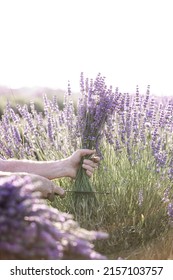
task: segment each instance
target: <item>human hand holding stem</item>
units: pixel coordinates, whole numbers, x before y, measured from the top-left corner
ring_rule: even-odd
[[[93,173],[95,168],[97,168],[100,161],[100,159],[99,157],[94,154],[96,154],[96,150],[85,149],[81,149],[76,151],[68,158],[69,162],[68,164],[69,172],[69,177],[73,178],[74,180],[76,177],[81,164],[83,169],[85,169],[86,173],[89,177],[91,177]],[[86,157],[88,158],[85,158]]]
[[[80,169],[82,168],[82,172],[86,172],[87,177],[91,177],[94,171],[98,166],[100,159],[99,157],[95,155],[96,151],[95,150],[85,149],[81,149],[76,151],[67,159],[68,161],[67,167],[68,171],[68,177],[75,179]],[[62,198],[66,197],[65,196],[65,191],[60,187],[53,183],[52,181],[47,180],[47,182],[49,181],[49,188],[47,188],[47,185],[42,184],[38,184],[37,189],[37,190],[41,191],[42,195],[52,201],[54,198],[54,194],[58,195]],[[83,157],[88,157],[88,159],[87,159]]]
[[[98,166],[100,159],[99,157],[95,155],[96,151],[95,150],[85,149],[80,149],[76,151],[71,155],[71,156],[67,158],[67,163],[68,177],[75,179],[80,169],[82,168],[82,172],[86,172],[87,177],[91,177],[94,171]],[[40,191],[45,198],[47,198],[52,201],[54,198],[54,194],[58,195],[62,198],[66,197],[65,196],[65,191],[60,187],[55,184],[51,181],[46,179],[47,178],[42,178],[42,180],[49,182],[49,186],[48,188],[48,184],[42,184],[38,184],[36,189]],[[88,156],[88,159],[84,158]]]

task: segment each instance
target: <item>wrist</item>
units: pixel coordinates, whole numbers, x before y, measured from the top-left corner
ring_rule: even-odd
[[[55,161],[54,167],[52,169],[52,177],[53,179],[58,178],[65,177],[69,177],[69,167],[68,169],[69,164],[68,157],[67,159],[63,159],[61,160]]]

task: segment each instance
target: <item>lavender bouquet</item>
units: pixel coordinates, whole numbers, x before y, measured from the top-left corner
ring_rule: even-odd
[[[102,77],[100,73],[96,77],[95,81],[86,79],[84,82],[83,72],[81,73],[80,88],[81,92],[81,96],[79,99],[77,111],[77,131],[78,135],[81,139],[81,148],[92,149],[96,150],[97,155],[101,156],[100,145],[104,132],[104,128],[109,116],[113,114],[115,106],[115,96],[112,91],[112,87],[108,88],[105,83],[105,77]],[[81,214],[87,211],[87,214],[92,214],[93,205],[97,205],[97,198],[95,190],[91,184],[89,179],[82,167],[82,161],[79,169],[73,186],[74,196],[75,209]]]

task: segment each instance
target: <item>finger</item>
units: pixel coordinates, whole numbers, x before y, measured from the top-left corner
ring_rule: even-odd
[[[53,200],[54,202],[55,196],[56,195],[58,195],[62,198],[64,198],[66,194],[66,192],[61,188],[57,186],[54,186],[54,191],[52,191],[52,192],[47,194],[47,199],[52,202]]]
[[[55,185],[54,188],[53,192],[54,192],[55,195],[58,195],[62,198],[64,198],[66,194],[65,190],[60,187]]]
[[[93,155],[93,157],[92,155],[90,159],[94,162],[97,163],[101,162],[100,161],[100,157]]]
[[[92,173],[94,172],[94,167],[91,166],[87,164],[82,164],[82,167],[88,171]]]
[[[86,174],[90,177],[92,176],[92,172],[91,172],[88,170],[86,170]]]
[[[98,167],[98,164],[93,162],[94,161],[85,159],[83,162],[83,164],[85,164],[91,166],[91,167],[96,168]]]
[[[95,152],[96,154],[96,150],[86,149],[79,149],[81,150],[77,150],[79,151],[81,156],[90,155],[94,154]]]

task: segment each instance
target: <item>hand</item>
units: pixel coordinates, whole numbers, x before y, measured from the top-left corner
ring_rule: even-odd
[[[65,191],[60,187],[55,184],[50,180],[44,177],[39,175],[26,173],[24,172],[17,172],[13,173],[9,172],[0,172],[0,177],[8,177],[14,175],[16,175],[22,177],[22,178],[27,176],[28,177],[30,178],[33,185],[33,191],[38,191],[41,193],[41,197],[49,199],[51,202],[54,198],[54,195],[59,195],[62,199],[65,195]]]
[[[68,158],[68,162],[69,176],[70,177],[74,179],[76,177],[78,169],[79,169],[82,158],[87,155],[91,155],[91,159],[84,159],[83,162],[82,167],[86,170],[86,174],[90,177],[91,177],[94,171],[94,169],[98,167],[98,162],[99,164],[100,159],[98,156],[94,156],[94,154],[97,152],[94,150],[84,149],[80,149],[76,151]]]
[[[41,192],[41,196],[50,200],[51,201],[53,201],[55,195],[59,195],[62,198],[64,198],[65,194],[65,192],[62,188],[58,186],[50,180],[44,177],[36,175],[30,174],[29,175],[30,179],[31,177],[32,182],[34,185],[34,191],[38,191]]]

